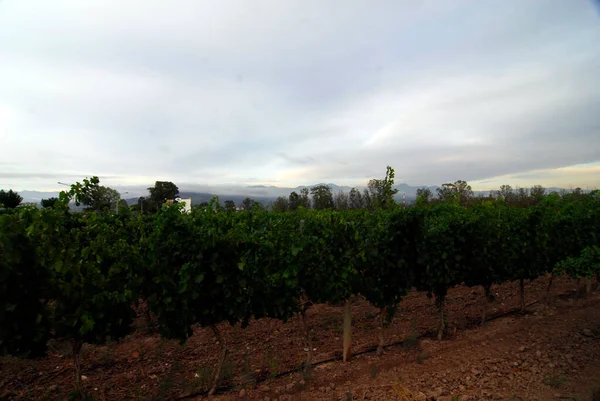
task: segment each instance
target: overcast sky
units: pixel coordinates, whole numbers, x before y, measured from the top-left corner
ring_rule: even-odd
[[[60,189],[56,181],[72,182],[96,174],[106,186],[144,185],[170,179],[185,189],[186,183],[295,186],[327,182],[358,186],[373,177],[382,177],[388,164],[396,169],[396,183],[435,185],[460,179],[471,181],[478,190],[503,184],[600,187],[600,8],[590,0],[537,0],[327,1],[70,0],[0,0],[0,188],[49,190]]]

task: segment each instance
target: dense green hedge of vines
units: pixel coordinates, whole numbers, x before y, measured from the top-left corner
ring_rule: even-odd
[[[507,281],[533,279],[556,269],[576,277],[598,275],[597,247],[600,243],[600,202],[592,195],[565,197],[550,195],[533,207],[515,208],[501,201],[489,201],[467,207],[443,203],[429,206],[379,211],[357,211],[299,210],[291,214],[261,211],[227,212],[214,203],[207,210],[196,209],[190,214],[182,213],[176,206],[166,207],[156,215],[137,215],[126,210],[117,215],[108,213],[71,213],[66,206],[47,209],[22,208],[0,214],[0,353],[29,356],[43,355],[46,341],[52,337],[72,340],[76,354],[83,342],[99,343],[126,335],[134,317],[131,305],[144,298],[158,319],[161,335],[185,341],[196,324],[209,328],[221,322],[248,324],[250,318],[270,317],[285,320],[305,308],[308,302],[339,303],[358,293],[391,317],[401,299],[412,288],[428,292],[442,303],[448,289],[460,284],[488,287]]]

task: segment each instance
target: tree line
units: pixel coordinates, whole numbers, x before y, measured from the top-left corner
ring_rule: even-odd
[[[230,211],[264,209],[279,212],[292,212],[301,209],[330,210],[372,210],[389,209],[396,204],[395,197],[399,191],[393,187],[395,171],[388,165],[385,177],[381,179],[371,179],[364,190],[353,188],[347,193],[343,191],[334,192],[330,186],[323,184],[291,192],[288,197],[279,196],[272,203],[265,205],[247,196],[238,206],[233,200],[224,200],[223,205],[225,210]],[[444,202],[457,202],[462,205],[467,206],[493,199],[502,199],[513,206],[526,207],[535,205],[549,193],[544,187],[537,185],[530,188],[513,188],[509,185],[501,185],[498,190],[491,190],[488,194],[480,193],[476,195],[469,184],[462,179],[451,183],[444,183],[434,191],[426,187],[416,189],[415,205],[419,206]],[[109,187],[100,185],[97,177],[92,177],[86,193],[75,202],[77,206],[83,205],[83,211],[115,211],[129,207],[126,201],[121,198],[119,192]],[[131,206],[132,210],[144,213],[156,213],[167,200],[175,200],[179,195],[179,188],[171,181],[156,181],[154,186],[148,188],[148,195],[139,197],[137,203]],[[14,190],[0,190],[0,207],[9,208],[17,208],[24,199]],[[41,207],[53,207],[59,198],[41,199]],[[579,194],[585,193],[581,188],[576,188],[571,191],[562,190],[558,195]],[[209,202],[203,202],[192,207],[208,208]]]

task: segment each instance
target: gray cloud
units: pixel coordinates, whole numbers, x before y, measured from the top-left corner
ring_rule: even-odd
[[[415,2],[379,1],[369,3],[313,0],[304,2],[240,1],[215,2],[139,0],[39,1],[0,3],[0,154],[2,182],[18,183],[17,189],[50,188],[53,182],[93,174],[103,176],[108,185],[146,185],[161,178],[192,185],[273,183],[289,186],[326,182],[355,185],[383,174],[388,163],[396,168],[397,180],[417,184],[437,184],[458,179],[479,180],[600,161],[600,80],[599,15],[591,2],[492,0],[483,3],[454,0]],[[590,175],[577,177],[573,169],[573,179],[589,185]],[[548,179],[548,175],[532,173],[531,181]]]

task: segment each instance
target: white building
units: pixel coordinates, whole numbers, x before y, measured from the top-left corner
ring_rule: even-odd
[[[184,205],[184,210],[186,213],[190,213],[192,209],[192,199],[190,198],[179,198],[179,197],[174,200],[178,203],[183,203]]]
[[[186,213],[190,213],[192,208],[192,199],[190,198],[182,198],[178,197],[174,199],[176,200],[167,200],[166,204],[171,204],[175,203],[184,205],[183,211]]]

